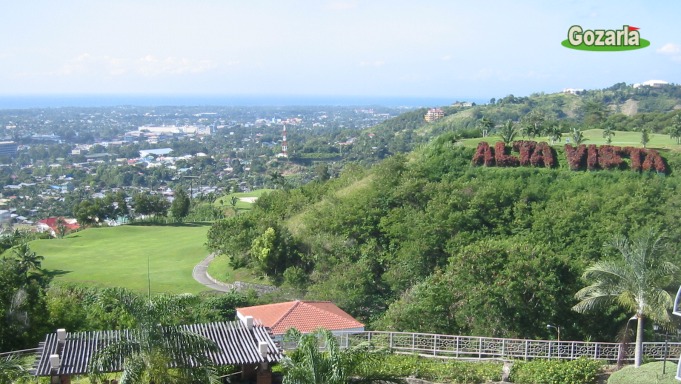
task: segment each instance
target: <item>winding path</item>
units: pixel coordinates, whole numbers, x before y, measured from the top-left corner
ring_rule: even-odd
[[[214,280],[208,275],[207,270],[208,266],[215,256],[214,254],[209,254],[207,257],[194,267],[192,274],[193,278],[198,282],[203,285],[213,290],[224,292],[229,292],[233,290],[233,286],[218,282]]]

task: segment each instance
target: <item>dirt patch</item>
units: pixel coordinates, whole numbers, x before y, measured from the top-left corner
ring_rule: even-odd
[[[624,115],[628,116],[632,116],[636,114],[638,110],[638,101],[632,99],[628,99],[621,107],[621,111]]]

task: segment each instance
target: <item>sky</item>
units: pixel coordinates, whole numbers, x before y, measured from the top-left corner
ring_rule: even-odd
[[[554,93],[566,88],[602,89],[619,82],[636,83],[655,78],[681,84],[681,1],[518,1],[285,0],[61,0],[30,0],[6,2],[0,27],[0,95],[109,94],[164,95],[265,95],[453,98],[457,100],[498,98],[511,94],[522,97],[536,92]],[[573,50],[560,46],[572,24],[588,29],[620,29],[625,24],[640,28],[641,37],[652,42],[648,48],[623,52],[592,52]]]

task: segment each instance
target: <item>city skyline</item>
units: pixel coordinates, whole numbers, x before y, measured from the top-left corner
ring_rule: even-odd
[[[240,95],[254,97],[261,95],[371,97],[462,98],[486,100],[512,94],[523,96],[536,92],[558,92],[565,88],[603,88],[619,82],[638,83],[655,78],[681,84],[681,34],[675,19],[681,9],[679,2],[607,2],[568,1],[548,3],[538,1],[461,3],[446,1],[407,2],[403,1],[268,1],[239,2],[210,0],[195,2],[179,0],[123,0],[115,2],[71,0],[55,3],[47,1],[17,2],[7,5],[7,18],[0,27],[0,95],[85,94],[188,95]],[[560,45],[571,25],[580,25],[587,29],[619,29],[625,24],[640,28],[641,37],[651,41],[650,47],[628,52],[588,52],[572,50]]]

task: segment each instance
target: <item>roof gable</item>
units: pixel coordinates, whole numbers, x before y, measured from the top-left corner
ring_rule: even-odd
[[[291,328],[295,328],[304,333],[311,332],[319,328],[324,328],[332,331],[339,330],[363,328],[365,325],[359,322],[334,304],[328,301],[294,301],[288,302],[241,308],[237,308],[238,313],[242,316],[251,316],[255,319],[259,320],[263,325],[272,329],[272,333],[276,335],[282,334]]]

